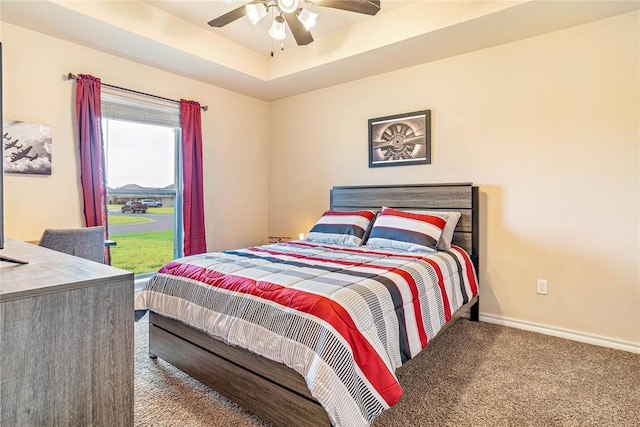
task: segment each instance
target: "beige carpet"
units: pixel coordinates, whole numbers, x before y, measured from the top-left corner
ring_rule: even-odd
[[[462,318],[404,368],[399,376],[404,392],[401,401],[378,418],[373,426],[640,426],[640,355],[594,346],[486,323],[474,323]],[[136,323],[135,394],[135,425],[140,426],[209,426],[213,427],[252,426],[266,426],[262,421],[162,360],[151,361],[147,354],[147,316]]]

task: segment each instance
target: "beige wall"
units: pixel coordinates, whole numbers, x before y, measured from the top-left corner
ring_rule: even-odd
[[[7,237],[25,240],[38,240],[44,228],[76,227],[84,225],[79,176],[79,158],[75,133],[75,83],[62,79],[68,72],[93,74],[104,82],[174,99],[193,99],[210,108],[202,114],[204,164],[206,176],[204,185],[208,249],[213,250],[235,248],[264,242],[267,234],[267,200],[269,104],[261,101],[107,54],[12,25],[2,23],[4,118],[52,125],[52,176],[5,174],[5,224]],[[247,116],[251,118],[251,126],[246,125]]]
[[[107,82],[172,98],[195,99],[211,108],[203,116],[207,234],[210,251],[262,243],[267,235],[305,234],[328,204],[328,190],[333,185],[386,183],[473,182],[481,187],[482,210],[482,314],[564,329],[640,345],[640,177],[638,12],[558,32],[293,97],[270,104],[4,23],[1,32],[4,52],[4,105],[6,118],[49,124],[53,126],[53,174],[49,177],[5,175],[5,225],[8,236],[35,241],[45,227],[73,227],[82,225],[77,148],[73,132],[74,84],[61,78],[69,71],[93,74]],[[368,169],[366,119],[422,109],[432,109],[433,163],[428,165]],[[549,280],[549,296],[535,295],[535,279]]]
[[[640,341],[639,204],[640,185],[639,172],[639,14],[635,12],[597,22],[281,100],[271,104],[269,206],[269,230],[271,234],[296,236],[307,231],[328,205],[329,188],[334,185],[389,183],[473,182],[480,186],[482,207],[481,314],[553,327],[638,345]],[[367,119],[423,109],[432,110],[432,164],[369,169],[367,154]],[[536,278],[548,279],[549,295],[536,295]]]

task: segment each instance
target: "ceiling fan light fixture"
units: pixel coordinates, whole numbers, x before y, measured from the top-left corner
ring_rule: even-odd
[[[263,17],[267,15],[267,9],[264,3],[258,3],[256,4],[248,4],[245,6],[247,15],[250,21],[255,26]]]
[[[271,26],[268,32],[270,36],[274,39],[278,40],[282,40],[286,37],[284,18],[281,16],[276,16],[276,17]]]
[[[297,11],[298,7],[298,0],[277,0],[277,5],[280,10],[284,13],[291,13]]]
[[[315,25],[317,20],[318,14],[308,11],[307,9],[299,8],[297,14],[298,19],[303,25],[306,29],[308,31]]]
[[[312,12],[316,6],[342,10],[372,16],[377,14],[380,10],[382,0],[243,0],[243,4],[209,21],[208,25],[215,28],[219,28],[246,16],[254,26],[259,22],[263,21],[265,16],[271,12],[271,22],[268,33],[272,38],[280,41],[285,39],[288,34],[292,35],[297,45],[302,46],[312,43],[314,39],[309,30],[317,23],[318,14]],[[229,1],[240,1],[238,0],[225,0]],[[306,6],[310,6],[311,12]]]

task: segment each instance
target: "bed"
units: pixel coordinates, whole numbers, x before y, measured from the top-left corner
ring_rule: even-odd
[[[170,363],[274,425],[289,426],[369,426],[378,414],[396,402],[403,393],[394,374],[457,318],[469,310],[471,319],[477,321],[479,301],[477,281],[479,254],[478,188],[469,183],[445,184],[360,186],[335,186],[330,192],[330,213],[379,212],[382,206],[419,216],[427,212],[461,212],[449,249],[429,255],[380,247],[346,246],[314,241],[293,241],[179,259],[165,266],[136,297],[136,309],[149,309],[149,353]],[[383,317],[347,305],[374,300],[377,313],[387,300],[403,299],[412,303],[401,307],[394,302]],[[370,284],[390,294],[373,298]],[[377,218],[372,217],[371,237],[382,229],[375,228]],[[373,324],[370,319],[384,317],[386,321]],[[291,303],[293,315],[282,310]],[[431,285],[424,277],[430,275],[436,278]],[[353,283],[343,282],[347,276],[356,278]]]

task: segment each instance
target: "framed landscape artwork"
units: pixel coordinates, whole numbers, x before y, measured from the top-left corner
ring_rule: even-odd
[[[430,110],[424,110],[415,112],[377,118],[369,120],[369,167],[375,167],[422,164],[431,164]]]

